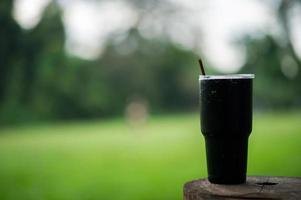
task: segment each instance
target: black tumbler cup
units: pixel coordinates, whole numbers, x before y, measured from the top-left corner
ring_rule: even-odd
[[[207,162],[208,178],[211,183],[222,184],[237,184],[244,183],[246,180],[248,144],[248,138],[252,130],[252,83],[254,76],[253,74],[237,74],[235,75],[207,76],[201,75],[199,79],[200,89],[200,107],[201,131],[205,138]]]

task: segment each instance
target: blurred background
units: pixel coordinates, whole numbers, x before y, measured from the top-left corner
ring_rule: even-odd
[[[0,0],[0,199],[49,199],[53,200],[64,199],[182,199],[182,186],[186,181],[206,177],[206,160],[204,152],[204,142],[199,129],[198,102],[198,58],[202,57],[208,74],[254,73],[254,128],[250,140],[248,173],[255,175],[301,176],[301,122],[301,0],[236,0],[229,2],[221,0],[202,1],[190,0],[47,0]]]

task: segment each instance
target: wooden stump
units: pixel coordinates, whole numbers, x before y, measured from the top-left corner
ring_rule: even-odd
[[[253,177],[248,177],[246,184],[234,185],[223,185],[213,184],[209,183],[206,179],[197,180],[189,182],[184,185],[184,200],[215,200],[213,199],[222,200],[250,199],[260,199],[277,200],[281,199],[286,200],[296,200],[301,199],[301,178],[285,177],[263,177],[255,176]]]

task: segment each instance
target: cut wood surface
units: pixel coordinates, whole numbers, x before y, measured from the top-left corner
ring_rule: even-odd
[[[252,176],[247,178],[247,182],[245,184],[235,185],[224,185],[212,184],[206,179],[202,179],[189,182],[184,185],[184,200],[210,200],[217,199],[219,200],[223,199],[227,200],[246,199],[262,199],[277,200],[281,199],[290,200],[296,200],[301,199],[301,178],[291,177],[278,177]]]

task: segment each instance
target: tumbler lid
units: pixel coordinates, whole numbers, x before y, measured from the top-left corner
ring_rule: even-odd
[[[199,76],[199,80],[204,80],[221,79],[254,79],[255,77],[255,75],[253,74],[230,74],[226,75],[201,75]]]

